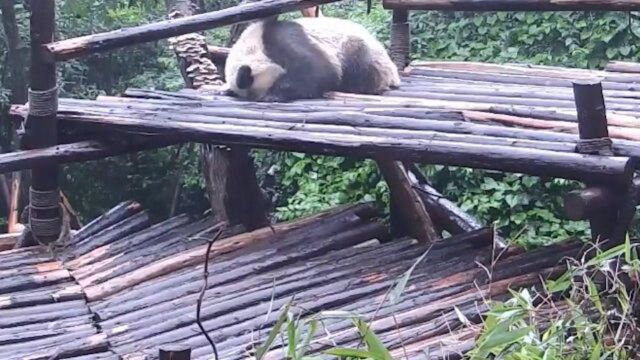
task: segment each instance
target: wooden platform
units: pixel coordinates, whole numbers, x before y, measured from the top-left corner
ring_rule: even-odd
[[[154,135],[159,143],[169,141],[196,141],[223,144],[242,144],[257,147],[324,154],[372,157],[379,156],[410,161],[477,168],[609,183],[628,183],[634,166],[632,159],[640,158],[640,74],[530,66],[445,62],[423,62],[412,67],[401,88],[381,96],[370,96],[340,93],[332,94],[330,99],[301,101],[290,103],[254,103],[188,90],[177,93],[130,89],[124,97],[100,97],[95,100],[61,99],[58,116],[64,131],[73,139],[108,139],[105,134]],[[613,156],[582,155],[576,152],[578,126],[571,81],[595,78],[603,78],[610,135],[613,139]],[[26,106],[13,106],[12,113],[26,115]]]
[[[397,357],[408,353],[410,359],[421,359],[425,350],[430,349],[434,359],[469,350],[479,328],[462,326],[455,312],[454,305],[476,324],[479,320],[478,313],[486,309],[485,299],[508,297],[508,288],[516,289],[536,284],[540,278],[561,273],[563,257],[577,255],[582,243],[565,243],[527,253],[511,248],[498,256],[491,244],[492,232],[483,229],[449,238],[429,248],[410,239],[382,243],[387,237],[386,228],[376,219],[376,213],[369,204],[358,204],[335,209],[290,223],[276,224],[273,231],[269,228],[228,236],[213,245],[210,266],[209,288],[205,294],[201,316],[205,327],[217,344],[222,359],[246,359],[248,349],[263,342],[281,307],[295,298],[296,309],[305,309],[310,313],[325,310],[339,310],[357,313],[367,320],[374,320],[373,329]],[[54,259],[42,247],[0,252],[0,357],[7,359],[47,359],[56,352],[64,358],[77,356],[81,359],[154,359],[162,345],[179,343],[193,347],[192,359],[211,359],[211,349],[195,323],[195,305],[202,283],[206,242],[218,226],[209,219],[181,215],[153,225],[139,204],[127,201],[85,226]],[[324,321],[312,343],[314,352],[329,348],[324,326],[338,346],[355,346],[359,340],[348,319],[329,319]],[[390,287],[427,250],[427,255],[416,268],[399,302],[391,305],[386,295]],[[277,346],[269,355],[269,359],[282,359]],[[484,267],[493,263],[491,286]]]

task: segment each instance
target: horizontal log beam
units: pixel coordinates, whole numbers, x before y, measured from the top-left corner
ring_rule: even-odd
[[[615,61],[611,61],[606,65],[605,70],[613,72],[632,73],[636,73],[640,74],[640,63],[634,62]]]
[[[640,10],[640,1],[636,0],[383,0],[383,6],[385,9],[426,10],[472,11],[636,11]]]
[[[173,145],[181,142],[176,139],[151,137],[147,139],[137,139],[133,141],[120,142],[88,141],[84,141],[53,146],[45,148],[12,152],[0,154],[0,173],[7,173],[36,167],[55,162],[59,164],[95,160],[117,155],[158,148]]]
[[[54,42],[44,46],[43,51],[48,59],[52,61],[63,61],[94,53],[178,36],[233,24],[239,22],[248,21],[306,8],[315,5],[319,5],[334,2],[339,0],[263,0],[261,1],[248,3],[217,11],[189,16],[96,34]]]
[[[264,126],[239,125],[176,121],[162,121],[147,119],[134,119],[122,116],[59,115],[61,121],[79,126],[83,129],[93,129],[96,133],[115,132],[179,136],[194,141],[208,142],[229,145],[242,145],[287,151],[298,151],[318,154],[350,156],[361,156],[375,158],[382,156],[390,160],[398,160],[512,172],[540,176],[546,176],[577,180],[596,179],[610,183],[624,184],[630,181],[633,168],[633,161],[626,157],[585,155],[573,153],[510,147],[506,146],[491,146],[448,141],[413,139],[401,139],[382,136],[368,136],[334,133],[289,130]]]

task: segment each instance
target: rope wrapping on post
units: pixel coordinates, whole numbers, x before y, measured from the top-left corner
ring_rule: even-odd
[[[39,91],[31,89],[28,90],[28,99],[29,115],[36,116],[54,116],[57,114],[58,106],[58,101],[59,87],[57,86],[47,90]]]
[[[28,207],[25,210],[29,212],[28,226],[34,239],[40,244],[47,245],[52,242],[40,240],[43,238],[57,238],[53,243],[58,243],[69,234],[68,228],[69,224],[68,215],[60,201],[60,195],[59,191],[40,191],[30,188],[29,196],[30,200]],[[57,209],[59,215],[53,218],[41,219],[33,216],[33,209],[40,210],[52,210]]]
[[[603,138],[580,139],[576,145],[577,152],[587,154],[596,154],[606,156],[613,156],[614,154],[612,148],[613,141],[608,137],[601,137]]]
[[[391,30],[391,36],[390,53],[392,60],[401,72],[407,65],[410,48],[410,29],[409,22],[393,22]]]

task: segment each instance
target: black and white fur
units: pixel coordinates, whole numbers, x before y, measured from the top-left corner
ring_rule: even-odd
[[[338,91],[365,94],[380,94],[390,89],[399,87],[400,79],[397,68],[392,62],[383,45],[362,26],[347,20],[328,17],[304,17],[291,21],[272,19],[256,22],[247,27],[230,50],[225,67],[225,76],[229,91],[239,97],[255,101],[267,101],[284,102],[297,99],[321,98],[327,91]]]

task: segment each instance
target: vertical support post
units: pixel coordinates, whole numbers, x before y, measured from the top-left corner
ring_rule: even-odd
[[[601,82],[596,80],[573,81],[574,98],[576,106],[580,139],[576,149],[579,153],[608,155],[612,154],[611,140],[608,133],[608,125],[606,115],[606,110]],[[597,240],[605,240],[610,239],[618,218],[617,202],[611,199],[606,208],[594,213],[589,217],[592,239]],[[609,187],[612,193],[619,193],[609,184],[601,184],[587,183],[587,187],[600,186]]]
[[[409,15],[407,10],[393,10],[392,19],[391,35],[390,54],[392,60],[398,68],[398,70],[403,71],[405,67],[409,64],[410,42],[410,32]]]
[[[186,346],[174,345],[166,346],[159,349],[159,360],[191,360],[191,348]]]
[[[56,117],[58,100],[58,90],[56,78],[56,63],[45,60],[41,49],[42,45],[53,41],[55,28],[55,0],[39,0],[31,6],[30,32],[31,40],[31,57],[29,103],[29,111],[25,126],[25,133],[22,144],[22,148],[42,148],[56,145],[58,141],[58,130]],[[31,230],[31,234],[38,242],[47,244],[56,240],[60,234],[62,221],[61,214],[57,164],[53,163],[45,165],[32,169],[32,184],[29,195],[29,222]]]

